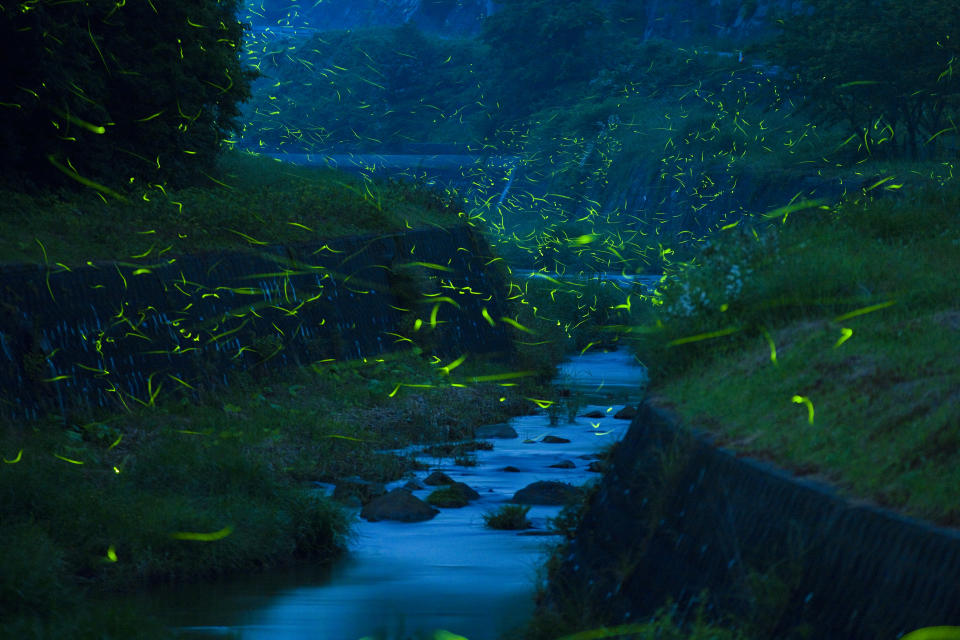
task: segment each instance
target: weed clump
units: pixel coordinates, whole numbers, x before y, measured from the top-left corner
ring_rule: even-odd
[[[526,517],[531,507],[529,506],[507,504],[501,507],[498,510],[486,513],[483,516],[486,526],[492,529],[505,530],[520,530],[529,528],[531,525],[530,521]]]

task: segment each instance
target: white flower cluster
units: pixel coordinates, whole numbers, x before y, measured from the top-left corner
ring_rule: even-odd
[[[724,309],[738,298],[743,291],[745,281],[752,273],[751,269],[738,263],[728,263],[721,254],[714,254],[708,264],[688,266],[667,288],[662,297],[663,303],[660,314],[668,318],[685,318],[716,310]]]

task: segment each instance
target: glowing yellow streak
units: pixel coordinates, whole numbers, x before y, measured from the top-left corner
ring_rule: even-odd
[[[869,187],[863,190],[864,192],[868,192],[872,190],[893,179],[894,179],[894,176],[889,176],[878,181]]]
[[[168,373],[168,377],[179,383],[184,386],[192,390],[195,390],[195,388],[183,380],[178,377]]]
[[[128,202],[127,198],[106,186],[81,176],[75,171],[64,166],[57,161],[53,154],[47,156],[48,161],[56,168],[72,179],[83,185],[107,194],[123,202]]]
[[[460,305],[456,301],[451,298],[447,296],[441,296],[437,298],[438,294],[424,294],[424,296],[430,298],[438,303],[441,302],[447,302],[459,309]]]
[[[531,334],[535,334],[534,331],[526,327],[517,321],[507,317],[502,317],[499,319],[510,325],[523,332]]]
[[[175,532],[170,534],[170,537],[180,540],[185,540],[202,541],[206,542],[219,540],[229,536],[232,532],[232,526],[227,526],[220,530],[209,533],[187,532]]]
[[[151,247],[144,252],[145,253],[135,255],[131,255],[130,258],[134,259],[138,259],[143,258],[150,254],[153,250],[155,246],[156,245],[151,245]]]
[[[141,119],[135,120],[135,122],[146,122],[150,120],[154,119],[158,117],[164,113],[163,109],[162,111],[156,113]]]
[[[99,368],[95,368],[84,365],[80,363],[73,363],[82,369],[96,373],[96,374],[104,376],[109,375],[110,372],[107,370]]]
[[[591,347],[598,343],[591,341],[581,350],[580,355],[582,355]]]
[[[807,406],[808,412],[808,421],[811,426],[814,422],[814,410],[812,402],[808,398],[804,396],[794,395],[791,401],[797,404],[803,404]]]
[[[495,326],[495,322],[485,307],[483,307],[481,311],[482,316],[491,327]]]
[[[886,302],[858,309],[834,318],[833,322],[840,322],[855,317],[866,314],[889,307],[895,304],[896,300],[892,300]]]
[[[422,326],[423,322],[422,319],[418,318],[415,320],[414,327],[414,332],[419,331]]]
[[[857,81],[853,81],[841,84],[836,88],[845,88],[853,86],[874,85],[881,83],[877,81],[859,80]]]
[[[534,403],[542,409],[545,409],[556,403],[554,401],[531,398],[527,397],[526,399]]]
[[[43,382],[54,382],[66,379],[69,379],[73,376],[67,375],[61,375],[50,378],[44,379],[43,378]]]
[[[102,135],[106,130],[103,126],[95,125],[69,113],[63,111],[54,107],[51,108],[56,114],[77,125],[94,133]]]
[[[55,457],[66,462],[77,465],[83,465],[84,463],[83,461],[73,460],[57,454],[53,454],[54,456]]]
[[[770,350],[770,357],[771,361],[774,365],[778,364],[777,360],[777,356],[775,344],[771,336],[766,328],[761,328],[761,332],[762,332],[765,338],[768,343]]]
[[[626,303],[618,305],[616,305],[611,309],[626,309],[627,311],[631,311],[631,295],[628,295]]]
[[[398,392],[401,387],[420,388],[432,388],[435,386],[431,384],[416,384],[402,383],[398,383],[394,389],[394,390],[389,393],[387,397],[392,397]]]
[[[435,328],[437,323],[437,316],[440,305],[441,304],[437,303],[433,307],[431,311],[430,318],[430,324],[431,328]]]
[[[937,626],[933,627],[927,627],[915,630],[902,636],[901,640],[960,640],[960,627],[956,626]]]
[[[762,217],[766,219],[781,217],[784,222],[789,215],[795,212],[813,208],[828,209],[822,200],[804,200],[799,202],[783,206],[766,213]]]
[[[853,333],[853,330],[849,328],[841,328],[841,336],[838,340],[834,346],[834,348],[837,348],[851,337]]]
[[[113,545],[109,546],[106,554],[106,558],[109,562],[113,563],[117,562],[118,558],[116,554],[115,549]]]
[[[397,268],[400,268],[414,266],[419,266],[431,269],[450,272],[454,269],[435,263],[421,262],[413,262],[405,263],[397,265]]]
[[[247,318],[237,327],[233,329],[212,337],[208,340],[207,344],[214,342],[228,335],[235,333],[241,329],[249,322],[249,318]]]
[[[480,376],[475,376],[468,379],[471,382],[483,382],[501,380],[520,378],[535,375],[535,371],[520,371],[518,372],[513,372],[498,374],[491,374]]]
[[[120,434],[116,440],[108,447],[107,451],[109,451],[116,447],[121,442],[123,435],[124,434]]]
[[[362,442],[369,442],[366,440],[357,438],[343,435],[335,434],[329,434],[322,437],[329,438],[342,439],[351,441]]]
[[[15,464],[19,462],[21,460],[22,456],[23,449],[20,449],[17,454],[13,460],[8,460],[5,458],[3,458],[3,462],[7,464]]]
[[[956,130],[956,127],[949,127],[937,132],[930,137],[925,143],[929,143],[936,138],[941,135],[947,132]]]
[[[741,330],[740,327],[728,327],[728,328],[712,332],[704,333],[688,337],[673,340],[667,343],[667,346],[676,346],[684,344],[726,336]]]
[[[241,237],[251,244],[256,245],[267,245],[267,242],[257,240],[248,235],[238,231],[228,228],[227,230]]]
[[[314,230],[302,224],[294,222],[288,222],[289,225],[304,229],[308,231],[313,232]]]
[[[442,629],[439,629],[434,632],[432,640],[468,640],[468,638]]]
[[[464,354],[453,361],[449,364],[439,369],[440,373],[444,375],[448,375],[452,370],[460,366],[467,358],[467,354]]]

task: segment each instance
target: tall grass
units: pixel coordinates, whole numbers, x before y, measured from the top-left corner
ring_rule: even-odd
[[[960,409],[955,390],[960,388],[960,292],[954,278],[960,266],[960,187],[953,182],[869,201],[847,202],[832,210],[814,209],[791,214],[785,223],[716,235],[697,259],[664,278],[655,306],[647,308],[647,324],[635,333],[638,353],[654,372],[654,392],[675,406],[686,422],[715,432],[722,443],[775,460],[801,474],[819,473],[855,495],[945,524],[960,523],[959,431]]]

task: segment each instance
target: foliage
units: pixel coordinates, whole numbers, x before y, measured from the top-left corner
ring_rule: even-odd
[[[530,107],[555,98],[567,85],[587,80],[603,59],[601,32],[603,15],[592,0],[508,0],[500,3],[499,11],[485,20],[481,38],[490,48],[501,96],[504,101],[509,101],[506,108],[513,114],[527,112]]]
[[[145,2],[25,0],[0,6],[0,38],[4,60],[23,62],[8,65],[8,80],[0,91],[0,104],[6,115],[0,139],[5,150],[0,166],[6,172],[15,172],[38,184],[48,184],[61,174],[107,195],[128,182],[188,181],[211,168],[224,136],[236,126],[237,103],[249,97],[249,84],[253,74],[241,67],[237,54],[243,29],[236,19],[237,0],[171,0],[160,3]]]
[[[499,509],[483,514],[483,516],[486,526],[493,529],[508,530],[520,530],[530,528],[530,523],[526,517],[531,507],[528,505],[516,505],[508,504],[500,507]]]
[[[960,63],[960,16],[953,5],[935,0],[921,0],[905,3],[898,0],[834,2],[830,0],[805,0],[801,13],[783,17],[778,23],[781,32],[766,47],[767,55],[795,75],[811,111],[823,122],[843,122],[851,138],[868,150],[887,146],[916,156],[921,145],[946,132],[958,133],[955,121],[960,103],[960,75],[954,74],[954,65]]]
[[[646,326],[635,330],[636,348],[653,371],[654,390],[694,426],[708,427],[731,446],[760,453],[802,473],[822,473],[855,494],[948,525],[958,521],[955,471],[958,446],[956,403],[951,401],[959,379],[955,316],[960,303],[953,280],[960,243],[956,213],[960,205],[960,190],[954,182],[924,188],[895,189],[877,200],[849,201],[830,211],[815,208],[792,213],[786,223],[753,232],[718,234],[698,259],[666,277]]]
[[[80,625],[82,616],[64,603],[83,598],[82,584],[101,590],[131,587],[158,580],[172,581],[285,563],[296,557],[329,559],[342,548],[349,526],[345,515],[334,504],[318,496],[311,482],[357,475],[376,481],[395,480],[411,470],[412,460],[378,453],[419,442],[463,436],[477,425],[501,421],[524,406],[524,392],[483,385],[455,389],[423,358],[411,352],[369,361],[334,363],[234,379],[230,388],[192,400],[162,395],[153,408],[137,408],[131,413],[72,416],[67,429],[57,424],[0,424],[0,475],[0,561],[0,603],[1,631],[30,627],[59,629],[54,610]],[[417,393],[388,394],[398,381],[422,383]],[[206,541],[173,536],[181,532],[217,535]],[[476,374],[469,363],[462,366],[467,376]]]
[[[457,220],[447,203],[431,190],[393,181],[358,178],[324,168],[300,167],[245,153],[230,151],[219,156],[213,175],[204,185],[167,189],[160,186],[128,190],[129,201],[103,200],[92,190],[24,193],[7,186],[0,189],[0,253],[2,261],[43,262],[45,252],[50,262],[75,266],[90,260],[125,259],[142,254],[149,262],[161,254],[172,256],[217,249],[249,249],[251,244],[244,236],[269,244],[305,243],[335,236],[393,231],[430,224],[451,225]]]
[[[247,57],[264,76],[255,83],[254,99],[244,108],[244,146],[257,150],[288,152],[316,151],[340,145],[372,147],[381,152],[386,145],[431,142],[477,144],[486,126],[485,108],[486,58],[483,46],[473,41],[448,39],[425,35],[412,23],[397,27],[383,27],[348,31],[326,32],[305,41],[278,48],[276,43],[266,43],[267,53],[248,45]]]

